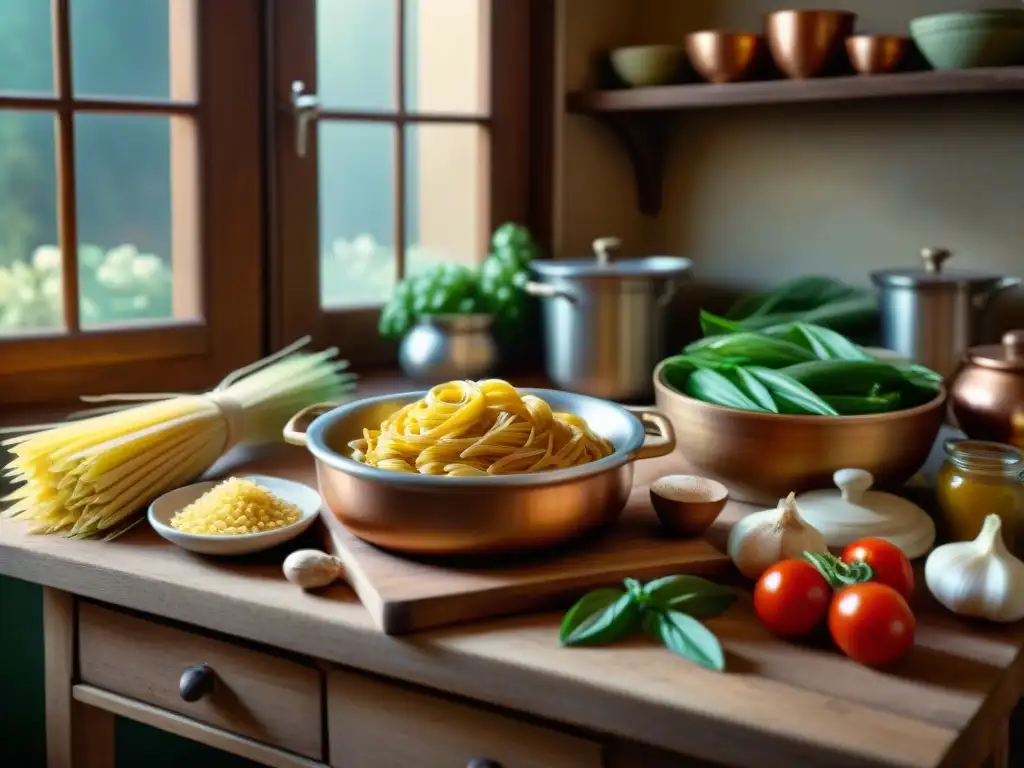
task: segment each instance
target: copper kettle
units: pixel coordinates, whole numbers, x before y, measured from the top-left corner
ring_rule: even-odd
[[[958,426],[972,439],[988,440],[1024,447],[1024,330],[1015,330],[1005,333],[1000,344],[972,347],[967,351],[962,365],[951,386],[952,410]]]

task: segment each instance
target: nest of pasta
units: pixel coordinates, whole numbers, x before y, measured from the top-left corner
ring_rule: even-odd
[[[508,382],[494,379],[479,382],[455,381],[435,386],[424,397],[399,409],[384,421],[379,430],[364,429],[362,438],[349,443],[353,459],[377,468],[400,472],[459,477],[520,474],[568,468],[598,460],[614,452],[613,444],[592,431],[584,419],[574,414],[553,412],[549,404],[537,396],[521,393]]]

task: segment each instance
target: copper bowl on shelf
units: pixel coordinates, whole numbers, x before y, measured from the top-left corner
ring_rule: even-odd
[[[670,454],[676,445],[669,421],[651,409],[626,408],[606,400],[554,390],[519,389],[544,399],[555,412],[570,412],[583,418],[593,431],[611,441],[615,451],[607,457],[575,467],[531,473],[476,477],[451,477],[399,472],[376,468],[350,458],[349,441],[362,437],[364,428],[379,429],[382,422],[399,408],[428,394],[424,391],[367,398],[340,405],[330,404],[313,405],[297,413],[283,429],[286,443],[306,447],[315,459],[318,488],[326,507],[324,514],[334,514],[353,535],[382,548],[410,555],[445,556],[527,551],[568,542],[618,519],[632,490],[634,461]],[[645,436],[645,424],[659,433]]]
[[[776,66],[791,79],[801,79],[821,76],[837,65],[843,56],[845,39],[852,35],[857,15],[851,12],[838,10],[784,10],[768,14],[765,24],[768,46]]]
[[[695,71],[708,82],[719,84],[739,81],[747,78],[753,69],[764,46],[764,38],[756,33],[713,30],[705,30],[688,34],[685,39],[685,47],[687,55]]]
[[[890,73],[896,70],[903,60],[909,48],[910,40],[908,36],[888,35],[856,35],[847,38],[845,44],[850,63],[858,73],[867,75],[874,74]]]
[[[654,371],[656,409],[673,423],[677,448],[691,472],[723,483],[736,500],[773,507],[790,493],[831,487],[833,473],[849,466],[869,471],[876,479],[876,486],[893,488],[902,485],[922,467],[930,453],[946,414],[946,390],[929,402],[913,408],[881,414],[836,417],[761,413],[720,407],[684,395],[665,382],[662,362]]]

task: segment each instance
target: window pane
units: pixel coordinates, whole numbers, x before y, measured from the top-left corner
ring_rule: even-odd
[[[52,93],[54,78],[52,69],[50,3],[39,0],[0,0],[0,91],[11,91]]]
[[[51,114],[7,111],[0,111],[0,336],[26,332],[51,331],[63,327],[63,317],[56,207],[55,122]]]
[[[452,262],[476,266],[487,254],[489,196],[487,135],[485,130],[474,125],[419,124],[406,127],[406,189],[405,214],[407,237],[407,273],[412,274],[439,262]]]
[[[320,102],[329,108],[349,110],[395,110],[397,0],[317,0],[317,59]]]
[[[406,107],[408,111],[481,114],[488,111],[489,49],[489,0],[407,0],[405,23],[406,61]]]
[[[171,200],[171,118],[160,116],[87,115],[76,116],[76,169],[79,251],[80,321],[83,328],[143,320],[165,320],[173,317],[173,285],[171,262],[172,232]],[[195,291],[195,285],[184,285],[181,290]]]
[[[168,97],[170,65],[170,6],[187,6],[192,0],[72,0],[69,4],[72,41],[72,77],[76,94],[162,98]]]
[[[395,190],[395,128],[390,125],[360,122],[322,122],[319,126],[319,180],[321,269],[320,274],[321,305],[326,308],[362,306],[382,303],[388,299],[395,285],[396,263],[394,248]]]

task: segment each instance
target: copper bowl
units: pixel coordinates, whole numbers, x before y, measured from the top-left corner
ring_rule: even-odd
[[[816,77],[824,74],[841,59],[844,48],[844,40],[852,34],[857,16],[853,12],[834,10],[785,10],[769,14],[766,18],[766,36],[772,57],[779,69],[790,78],[799,79]]]
[[[368,398],[338,406],[331,404],[310,406],[294,416],[283,431],[286,442],[306,447],[314,455],[319,489],[327,508],[350,532],[364,540],[389,550],[416,555],[459,555],[532,550],[573,540],[593,529],[617,520],[631,493],[634,461],[670,454],[675,445],[671,425],[665,417],[648,409],[627,409],[609,401],[553,390],[521,389],[544,399],[556,412],[570,412],[583,418],[594,431],[612,442],[615,452],[600,460],[572,468],[531,473],[482,477],[447,477],[396,472],[372,467],[349,458],[348,441],[361,437],[364,428],[379,429],[382,422],[401,407],[426,395],[425,391]],[[660,434],[645,437],[645,424],[652,426]]]
[[[899,487],[921,468],[930,453],[945,416],[946,393],[943,389],[935,399],[918,407],[881,414],[836,417],[758,413],[720,407],[683,395],[665,382],[662,362],[654,371],[656,408],[673,423],[677,449],[688,465],[688,471],[722,482],[736,500],[772,507],[791,492],[801,493],[809,490],[832,487],[833,472],[852,466],[872,473],[879,487]]]
[[[874,74],[889,73],[895,71],[906,55],[910,42],[909,37],[893,35],[856,35],[846,39],[846,49],[852,66],[859,74]]]
[[[691,33],[686,36],[685,43],[686,52],[693,67],[704,79],[712,83],[727,83],[743,80],[750,74],[763,48],[764,42],[763,37],[755,33],[708,30]]]

